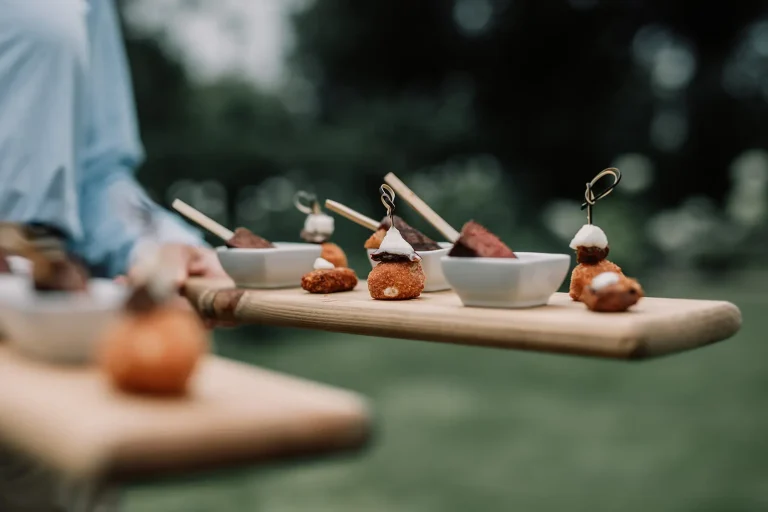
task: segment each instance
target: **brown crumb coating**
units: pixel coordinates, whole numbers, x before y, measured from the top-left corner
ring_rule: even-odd
[[[371,297],[380,300],[404,300],[417,298],[423,290],[426,280],[420,262],[381,262],[370,273],[368,277],[368,286]]]
[[[590,284],[595,277],[600,274],[606,272],[614,272],[624,276],[620,267],[608,260],[603,260],[595,264],[578,264],[574,269],[572,273],[569,293],[571,298],[575,301],[579,301],[581,297],[584,287]]]
[[[590,310],[598,312],[624,312],[637,303],[640,299],[644,297],[644,291],[638,282],[634,279],[626,277],[622,277],[619,282],[605,287],[598,290],[593,289],[590,285],[585,287],[581,296],[581,300]]]
[[[386,229],[379,229],[367,239],[364,245],[365,249],[376,249],[380,248],[380,246],[386,234]]]
[[[333,269],[323,269],[315,270],[306,274],[302,277],[301,284],[302,288],[310,293],[324,294],[348,291],[352,290],[357,284],[358,280],[354,271],[349,268],[335,268]]]
[[[336,267],[348,267],[348,261],[344,252],[336,243],[326,242],[321,245],[321,255],[320,257],[331,263]]]

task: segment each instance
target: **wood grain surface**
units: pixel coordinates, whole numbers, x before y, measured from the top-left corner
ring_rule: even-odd
[[[354,291],[327,295],[312,295],[299,288],[278,290],[251,290],[235,289],[230,281],[193,279],[186,284],[186,295],[204,317],[240,323],[258,323],[398,338],[625,359],[644,359],[693,349],[727,339],[736,333],[741,325],[741,313],[736,306],[728,302],[656,298],[645,298],[628,313],[592,313],[582,303],[575,303],[565,294],[555,293],[547,306],[528,309],[492,309],[463,307],[455,293],[451,291],[423,294],[419,299],[408,301],[377,301],[370,298],[365,281],[361,281]]]
[[[56,366],[30,361],[0,345],[0,439],[67,475],[77,478],[107,477],[120,478],[164,472],[187,471],[286,456],[352,449],[364,445],[368,437],[369,420],[366,403],[357,394],[212,356],[207,357],[195,377],[190,397],[178,399],[131,396],[112,389],[97,370]]]

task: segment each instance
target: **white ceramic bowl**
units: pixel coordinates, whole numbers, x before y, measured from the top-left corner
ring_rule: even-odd
[[[94,360],[96,347],[109,324],[118,317],[128,294],[128,289],[107,279],[90,279],[88,294],[79,295],[54,292],[36,292],[29,277],[14,275],[1,275],[0,280],[0,329],[10,345],[28,356],[60,363],[86,363]]]
[[[448,282],[456,292],[465,306],[500,308],[524,308],[545,305],[553,293],[557,291],[566,277],[570,266],[570,255],[564,254],[534,253],[517,252],[518,259],[458,257],[444,256],[441,260],[443,271]]]
[[[314,263],[321,253],[321,244],[299,243],[288,243],[276,242],[274,248],[258,249],[246,249],[221,247],[217,248],[218,258],[224,270],[233,280],[238,287],[245,288],[258,288],[262,289],[300,287],[303,275],[313,270]]]
[[[421,264],[426,278],[424,292],[433,292],[447,290],[451,288],[444,275],[441,263],[441,258],[447,255],[453,245],[448,242],[439,242],[442,249],[430,251],[421,251],[417,253],[422,257]],[[368,258],[373,268],[379,263],[369,258],[376,249],[367,249]]]

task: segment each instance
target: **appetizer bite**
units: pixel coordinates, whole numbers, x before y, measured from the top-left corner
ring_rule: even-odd
[[[617,275],[622,283],[628,283],[620,267],[606,259],[610,251],[607,237],[603,230],[593,224],[592,208],[597,202],[611,193],[621,180],[621,171],[616,168],[607,168],[602,171],[586,185],[585,198],[582,208],[587,210],[587,223],[579,230],[570,243],[570,248],[577,252],[577,264],[572,273],[569,294],[574,301],[580,301],[585,290],[599,274]],[[613,182],[597,196],[594,192],[594,187],[600,180],[607,176],[613,177]],[[638,288],[633,285],[628,289],[634,289],[636,294]],[[609,276],[602,279],[611,279]]]
[[[620,273],[610,271],[601,273],[594,277],[588,285],[584,287],[580,300],[592,311],[601,312],[624,312],[637,303],[644,295],[643,289],[636,280],[627,277]]]
[[[579,301],[584,289],[596,276],[605,272],[612,272],[624,276],[620,267],[606,259],[609,253],[609,246],[607,238],[603,230],[593,224],[586,224],[577,233],[570,244],[571,249],[576,250],[577,264],[572,273],[569,294],[574,301]]]
[[[393,219],[395,193],[388,185],[383,185],[380,189],[382,196],[382,201],[387,208],[391,221],[385,235],[378,248],[371,255],[372,260],[379,262],[368,275],[368,286],[371,297],[380,300],[404,300],[416,298],[423,292],[426,279],[420,263],[421,258],[410,244],[404,240]]]
[[[401,236],[412,248],[416,252],[424,252],[428,251],[441,250],[442,248],[439,244],[408,224],[400,216],[393,216],[394,224]],[[366,249],[379,249],[389,229],[392,225],[392,221],[387,215],[380,223],[376,231],[366,241],[364,245]]]
[[[517,258],[514,252],[507,246],[495,235],[473,220],[471,220],[463,226],[458,238],[447,255],[454,257],[475,257],[498,258]]]
[[[190,379],[199,361],[208,348],[208,336],[200,320],[194,313],[173,306],[169,303],[177,294],[174,269],[163,263],[159,257],[159,251],[150,256],[145,256],[137,273],[137,284],[126,303],[123,317],[107,333],[101,345],[100,363],[103,370],[115,387],[126,392],[167,395],[180,395],[185,393]]]
[[[298,210],[307,214],[300,236],[304,241],[321,245],[321,258],[331,263],[336,267],[348,267],[348,261],[345,253],[338,245],[329,241],[334,232],[334,219],[322,211],[316,197],[312,194],[301,191],[294,196],[294,203]],[[309,202],[310,206],[305,205],[303,201]]]
[[[437,243],[425,235],[409,225],[399,216],[393,215],[394,222],[388,216],[379,222],[335,201],[326,200],[325,205],[328,209],[374,232],[372,236],[367,239],[364,245],[372,267],[378,266],[379,261],[370,257],[380,248],[389,229],[393,224],[402,237],[421,258],[421,269],[426,279],[423,292],[435,292],[449,289],[450,287],[443,272],[440,258],[448,253],[451,243],[447,242]]]
[[[302,288],[310,293],[321,294],[326,294],[353,290],[358,282],[356,274],[352,269],[343,267],[337,267],[331,262],[321,257],[316,260],[314,266],[314,270],[306,274],[302,277],[301,284]]]

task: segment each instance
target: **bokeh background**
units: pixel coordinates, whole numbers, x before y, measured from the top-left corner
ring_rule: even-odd
[[[271,240],[297,240],[304,216],[291,205],[296,190],[309,190],[377,218],[385,214],[376,193],[384,173],[395,172],[457,229],[471,217],[500,235],[515,250],[562,252],[586,218],[580,207],[586,182],[605,167],[616,166],[624,173],[620,187],[595,207],[594,219],[609,235],[613,259],[642,281],[650,295],[731,300],[741,307],[746,322],[740,335],[727,343],[649,363],[631,364],[252,326],[216,334],[224,355],[366,393],[377,413],[378,440],[366,453],[346,458],[134,485],[125,491],[127,511],[465,511],[469,510],[606,511],[768,511],[768,349],[764,340],[768,244],[768,8],[764,1],[716,2],[633,0],[122,0],[121,8],[147,160],[138,177],[161,204],[180,197],[226,225],[248,227]],[[367,268],[362,244],[369,232],[339,217],[335,237],[362,276]],[[433,238],[440,236],[403,203],[398,213]]]

